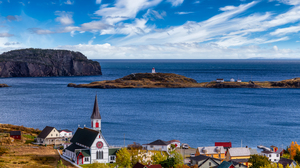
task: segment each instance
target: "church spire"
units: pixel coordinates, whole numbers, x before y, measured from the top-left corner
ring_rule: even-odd
[[[97,94],[95,97],[95,99],[94,106],[92,116],[91,114],[91,119],[101,119],[101,116],[99,110],[97,98]]]

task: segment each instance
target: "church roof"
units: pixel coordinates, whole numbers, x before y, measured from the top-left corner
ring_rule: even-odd
[[[97,96],[96,94],[94,105],[93,112],[91,116],[91,119],[101,119],[101,116],[99,110],[97,98]]]
[[[70,142],[75,143],[76,143],[76,142],[86,146],[91,147],[93,143],[97,137],[97,136],[99,132],[85,127],[86,128],[78,128],[74,135],[70,141]]]

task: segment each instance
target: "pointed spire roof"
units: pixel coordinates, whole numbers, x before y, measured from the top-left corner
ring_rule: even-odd
[[[91,114],[91,119],[101,119],[101,116],[99,110],[97,98],[97,94],[95,97],[95,99],[94,106],[92,116]]]

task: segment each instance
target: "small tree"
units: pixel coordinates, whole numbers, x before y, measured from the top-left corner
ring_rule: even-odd
[[[116,162],[118,166],[123,167],[129,168],[132,167],[131,162],[131,158],[130,154],[126,148],[123,148],[119,150],[116,154]]]
[[[175,159],[172,157],[170,158],[169,158],[159,163],[163,168],[170,168],[174,167],[175,163]]]
[[[267,157],[259,155],[251,155],[250,160],[249,158],[249,162],[253,165],[250,166],[250,168],[258,168],[262,167],[266,165],[270,165],[270,163],[271,163]]]
[[[296,154],[294,157],[294,159],[299,165],[300,161],[300,151],[298,150],[297,149]]]
[[[167,159],[167,157],[165,156],[163,156],[159,153],[155,153],[155,154],[151,156],[151,161],[152,159],[153,164],[161,164],[159,163]]]

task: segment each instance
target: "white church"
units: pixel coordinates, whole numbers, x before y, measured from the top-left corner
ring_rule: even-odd
[[[109,148],[109,145],[102,134],[101,129],[101,117],[98,105],[97,96],[96,94],[94,105],[93,112],[91,116],[91,129],[86,127],[77,129],[74,135],[70,141],[72,144],[65,149],[63,155],[73,161],[78,165],[83,164],[90,164],[95,162],[104,163],[111,163],[115,162],[116,157],[116,153],[120,148]]]

